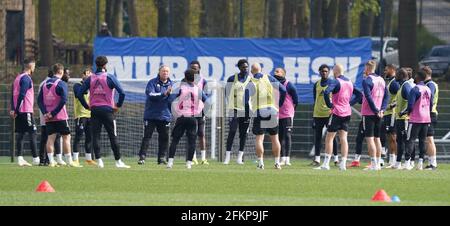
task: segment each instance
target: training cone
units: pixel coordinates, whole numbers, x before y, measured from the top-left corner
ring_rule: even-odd
[[[372,198],[372,201],[389,202],[391,202],[391,199],[383,189],[379,189],[381,190],[378,190]]]
[[[392,202],[400,202],[401,201],[399,197],[395,195],[393,195],[391,199],[392,199]]]
[[[36,192],[55,192],[54,188],[52,187],[48,181],[45,180],[41,182],[36,189]]]

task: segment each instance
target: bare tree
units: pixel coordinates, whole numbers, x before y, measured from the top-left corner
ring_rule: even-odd
[[[122,14],[123,8],[123,0],[114,0],[114,4],[112,16],[111,33],[112,31],[113,36],[118,37],[122,36],[123,22],[122,16],[124,15]]]
[[[309,16],[307,13],[307,11],[309,4],[308,5],[309,0],[297,0],[297,15],[298,35],[296,36],[301,37],[308,37],[309,35]]]
[[[360,17],[360,24],[359,28],[360,28],[359,32],[359,36],[370,36],[372,35],[374,20],[374,15],[372,11],[368,10],[365,10],[361,12]]]
[[[182,37],[189,36],[189,18],[190,0],[177,0],[176,4],[173,4],[172,7],[173,12],[171,13],[172,15],[172,19],[173,27],[172,36],[177,37]]]
[[[136,1],[134,0],[127,0],[127,8],[128,12],[129,20],[131,35],[134,36],[139,36],[139,23],[138,16],[136,10]]]
[[[337,20],[338,10],[339,0],[331,0],[328,5],[324,11],[325,12],[326,12],[324,23],[323,28],[324,26],[324,37],[334,37],[336,36],[336,32]],[[326,4],[323,5],[326,6]]]
[[[297,36],[297,11],[296,13],[297,7],[297,1],[295,0],[285,0],[284,3],[283,11],[282,28],[282,37],[285,38],[293,38]]]
[[[266,0],[266,17],[267,22],[265,28],[266,26],[266,37],[275,38],[281,38],[282,36],[283,14],[283,1],[281,0]]]
[[[53,43],[51,23],[51,9],[50,0],[40,0],[38,5],[39,23],[39,40],[40,64],[43,66],[49,66],[54,63],[53,47]]]
[[[322,10],[323,0],[315,0],[311,2],[313,3],[312,8],[311,24],[312,34],[314,38],[318,38],[323,37],[322,22]]]
[[[114,1],[116,0],[106,0],[105,11],[105,22],[109,25],[111,26],[113,22],[113,21],[112,17],[114,9]]]
[[[165,37],[170,36],[169,19],[169,5],[167,0],[155,0],[155,4],[158,10],[158,31],[157,33],[158,37]]]
[[[400,67],[410,67],[417,70],[417,61],[418,63],[417,54],[416,40],[417,18],[416,19],[417,11],[416,0],[399,0],[399,11],[398,15],[399,21],[398,20],[399,52]]]
[[[221,0],[216,0],[212,1],[208,0],[202,0],[202,10],[200,18],[200,24],[202,29],[199,33],[203,36],[212,37],[235,37],[237,32],[235,24],[234,7],[236,3],[235,1]]]
[[[385,17],[384,18],[384,34],[387,36],[392,36],[392,30],[393,12],[393,8],[394,8],[393,4],[393,0],[384,0]]]
[[[337,24],[337,29],[338,37],[341,38],[346,38],[350,37],[350,0],[339,0],[339,8],[338,12],[339,18]]]

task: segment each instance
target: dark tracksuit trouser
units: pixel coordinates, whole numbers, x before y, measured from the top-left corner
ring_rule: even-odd
[[[187,152],[186,161],[192,161],[195,150],[196,141],[198,125],[197,124],[197,119],[194,117],[186,117],[182,116],[177,119],[175,125],[172,132],[172,139],[169,150],[169,158],[174,158],[176,152],[176,148],[180,140],[186,131],[187,141],[188,145],[187,146]]]

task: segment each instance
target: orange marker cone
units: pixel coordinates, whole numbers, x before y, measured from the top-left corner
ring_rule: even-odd
[[[48,181],[45,180],[41,182],[36,189],[36,192],[55,192],[54,188],[52,187]]]
[[[389,202],[391,202],[391,199],[386,192],[382,189],[381,189],[379,190],[378,190],[372,198],[372,201]]]

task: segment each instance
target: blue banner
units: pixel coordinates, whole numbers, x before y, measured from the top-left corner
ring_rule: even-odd
[[[341,39],[255,39],[233,38],[96,38],[94,44],[94,57],[102,55],[107,56],[109,63],[107,69],[109,73],[113,74],[120,80],[148,80],[155,77],[161,64],[171,66],[171,79],[178,80],[184,77],[184,72],[187,68],[190,61],[197,60],[201,63],[201,73],[207,80],[225,81],[230,76],[239,71],[236,65],[239,59],[246,58],[250,65],[254,63],[261,63],[263,72],[272,74],[276,67],[285,67],[287,79],[295,83],[298,89],[300,103],[313,103],[313,84],[320,79],[318,69],[320,65],[325,64],[332,66],[337,63],[343,64],[346,75],[360,87],[365,62],[371,59],[371,38]]]

